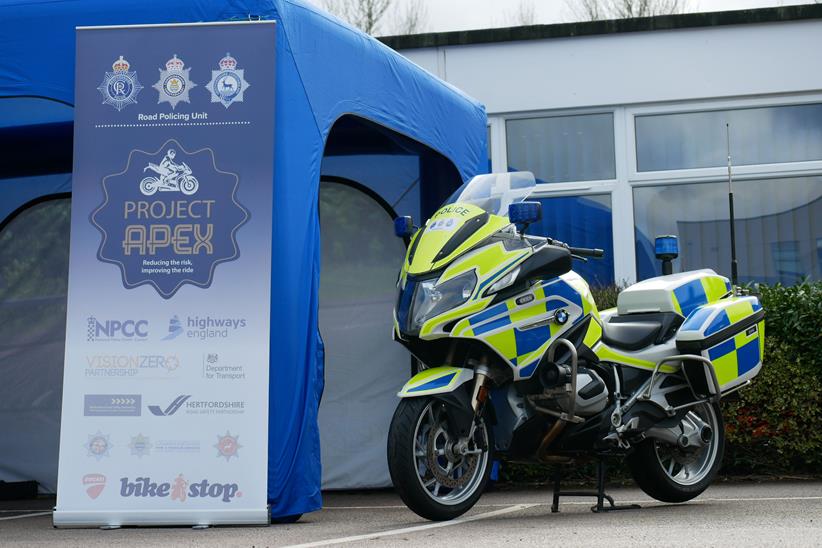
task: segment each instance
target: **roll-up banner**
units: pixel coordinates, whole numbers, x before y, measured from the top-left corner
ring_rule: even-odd
[[[275,25],[270,22],[77,28],[76,92],[70,265],[57,505],[54,515],[55,526],[179,525],[266,523],[270,268],[274,138]]]

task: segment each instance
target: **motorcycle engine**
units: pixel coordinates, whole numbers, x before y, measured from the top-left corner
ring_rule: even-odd
[[[567,391],[571,384],[571,370],[567,365],[552,363],[542,363],[534,376],[530,379],[518,382],[517,387],[520,393],[527,396],[534,405],[551,408],[564,412],[570,412],[572,395]],[[607,386],[596,371],[583,367],[578,367],[577,374],[574,413],[579,416],[590,416],[599,413],[607,406],[608,400]]]

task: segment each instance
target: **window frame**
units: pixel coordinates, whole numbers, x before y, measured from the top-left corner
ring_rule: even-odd
[[[781,96],[690,101],[637,106],[626,106],[627,123],[626,128],[627,149],[628,181],[633,185],[653,185],[665,180],[667,185],[679,182],[706,182],[727,179],[727,166],[700,168],[691,168],[657,171],[637,171],[637,151],[636,118],[649,115],[681,114],[769,107],[792,106],[807,104],[822,104],[822,93]],[[740,180],[766,178],[776,173],[795,176],[822,174],[822,160],[806,161],[744,165],[733,166],[733,178]]]

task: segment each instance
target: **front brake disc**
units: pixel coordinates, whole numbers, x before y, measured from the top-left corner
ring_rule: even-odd
[[[437,428],[431,428],[428,437],[426,451],[428,468],[431,473],[441,485],[451,488],[456,488],[463,487],[463,484],[472,478],[479,461],[478,455],[471,455],[463,456],[456,461],[452,461],[444,456],[453,466],[450,472],[446,472],[439,462],[439,455],[436,454],[436,439],[442,432],[448,440],[448,433],[439,425]],[[465,463],[468,464],[459,478],[452,477],[453,472]]]

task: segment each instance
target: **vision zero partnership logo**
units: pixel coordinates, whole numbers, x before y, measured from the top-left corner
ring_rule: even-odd
[[[180,369],[180,358],[175,354],[97,354],[86,356],[85,377],[133,377],[149,375],[158,372],[168,374]]]

